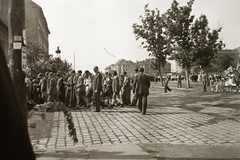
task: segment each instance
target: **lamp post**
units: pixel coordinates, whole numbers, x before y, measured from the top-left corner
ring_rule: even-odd
[[[59,56],[59,57],[61,61],[61,52],[59,48],[59,46],[58,46],[56,51],[54,52],[60,55]]]

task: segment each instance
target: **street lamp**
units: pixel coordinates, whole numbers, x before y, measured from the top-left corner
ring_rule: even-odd
[[[59,48],[59,46],[58,46],[56,51],[54,52],[58,54],[59,54],[59,58],[61,59],[61,52]]]

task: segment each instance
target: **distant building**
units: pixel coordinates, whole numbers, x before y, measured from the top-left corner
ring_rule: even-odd
[[[42,9],[40,6],[31,0],[25,0],[25,10],[26,14],[25,15],[26,31],[27,41],[30,41],[40,46],[47,52],[49,52],[49,35],[50,33],[47,22]]]
[[[133,76],[135,67],[136,68],[140,68],[140,67],[144,68],[146,74],[153,75],[158,74],[158,70],[157,70],[152,67],[152,63],[156,60],[152,58],[153,59],[147,59],[142,61],[138,61],[135,63],[129,60],[122,59],[116,62],[116,63],[109,66],[105,68],[105,72],[110,72],[114,70],[117,71],[118,75],[124,74],[122,73],[125,71],[126,71],[128,75]],[[162,73],[167,73],[171,72],[171,65],[168,61],[163,69],[162,67]]]
[[[112,71],[114,70],[117,71],[118,75],[124,74],[123,73],[124,71],[127,72],[128,75],[132,75],[134,72],[134,70],[136,67],[135,63],[129,60],[122,59],[118,61],[114,64],[112,65],[111,65],[109,70]]]
[[[181,73],[183,70],[180,66],[175,60],[172,60],[168,62],[172,63],[171,64],[171,72],[174,73]]]
[[[26,40],[30,41],[37,45],[41,47],[47,52],[49,52],[49,42],[48,37],[50,33],[47,22],[41,7],[31,0],[25,0],[25,20]],[[9,0],[0,0],[0,28],[1,28],[0,32],[1,38],[0,36],[1,45],[3,45],[4,51],[6,55],[6,59],[8,59],[8,20]]]

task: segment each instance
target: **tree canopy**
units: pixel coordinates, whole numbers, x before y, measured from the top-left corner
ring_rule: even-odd
[[[49,54],[40,46],[31,42],[28,42],[27,44],[27,48],[26,50],[28,66],[31,70],[31,74],[35,77],[38,73],[42,73],[48,71],[55,73],[58,71],[59,71],[67,73],[71,69],[72,65],[65,60],[61,60],[60,58],[52,58],[54,57],[50,54]]]
[[[149,56],[155,57],[156,59],[156,64],[160,74],[161,76],[161,67],[164,67],[166,63],[167,56],[170,55],[170,51],[168,49],[166,36],[164,32],[163,22],[159,9],[153,10],[148,9],[148,3],[144,8],[145,13],[144,16],[140,16],[139,18],[141,22],[140,24],[134,23],[132,27],[134,31],[133,32],[135,35],[136,40],[142,39],[141,45],[149,52]]]

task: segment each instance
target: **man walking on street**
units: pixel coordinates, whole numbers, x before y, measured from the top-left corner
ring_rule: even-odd
[[[94,92],[93,94],[96,106],[96,110],[93,111],[96,112],[100,112],[100,94],[102,91],[102,75],[99,71],[98,66],[95,66],[94,69],[95,74],[93,80],[93,92]]]
[[[178,74],[177,77],[177,88],[182,88],[181,78],[181,74]]]
[[[168,76],[164,79],[164,93],[168,93],[166,92],[169,91],[171,92],[171,90],[168,85],[169,82],[171,78],[172,77]]]
[[[139,98],[138,105],[138,107],[142,114],[144,115],[146,114],[147,106],[147,98],[149,94],[150,81],[148,76],[145,74],[144,73],[144,68],[140,68],[140,72],[137,77],[138,89],[137,93]]]

